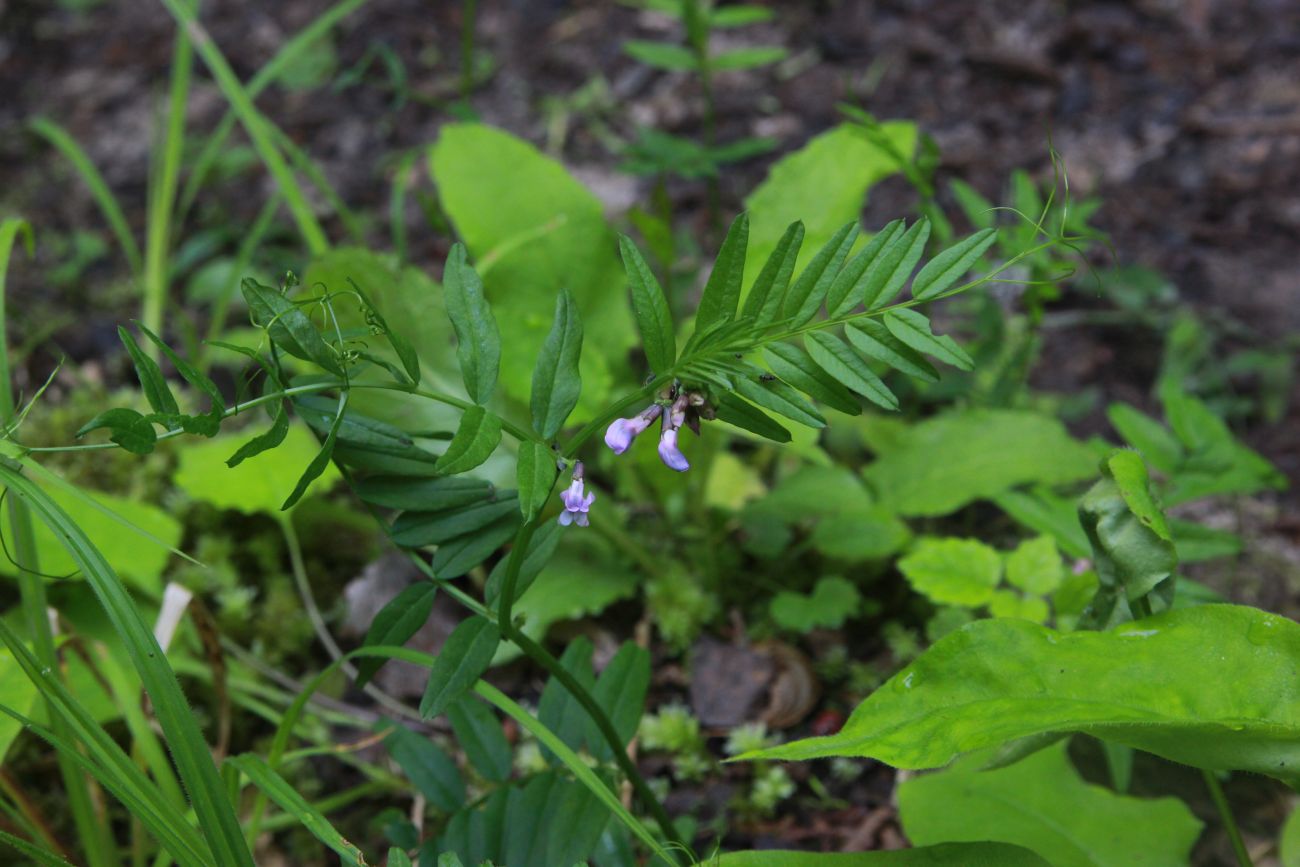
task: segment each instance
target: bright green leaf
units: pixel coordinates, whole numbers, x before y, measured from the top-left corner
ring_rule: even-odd
[[[898,562],[898,567],[914,589],[938,603],[974,607],[986,604],[993,598],[993,592],[1000,580],[1002,572],[1002,561],[997,551],[974,539],[942,538],[925,538],[920,540],[909,554]]]
[[[420,715],[426,719],[438,716],[468,692],[490,664],[500,642],[500,636],[495,624],[481,616],[472,616],[459,624],[447,638],[430,671],[430,677],[420,704]]]
[[[438,472],[450,475],[466,472],[479,466],[490,457],[500,443],[502,436],[501,420],[498,416],[485,410],[478,404],[466,409],[456,432],[443,455],[439,458],[435,466]]]
[[[562,290],[556,300],[555,316],[551,331],[541,349],[533,375],[530,405],[535,428],[543,438],[549,440],[557,434],[577,403],[581,390],[582,383],[579,371],[579,361],[583,338],[583,328],[573,297],[567,290]]]
[[[495,318],[485,296],[482,281],[468,261],[467,251],[463,244],[456,244],[452,248],[446,261],[443,275],[446,309],[456,334],[458,359],[467,394],[478,404],[487,404],[496,385],[500,363],[501,347],[500,336]]]

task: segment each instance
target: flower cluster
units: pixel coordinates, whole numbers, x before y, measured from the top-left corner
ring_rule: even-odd
[[[662,420],[658,452],[664,464],[677,472],[685,472],[691,466],[679,446],[679,433],[684,424],[699,434],[698,422],[707,410],[704,396],[697,392],[679,392],[665,405],[656,402],[634,417],[615,420],[606,431],[605,438],[606,445],[616,454],[621,454],[627,450],[635,438],[649,428],[657,418]]]
[[[595,499],[595,493],[586,493],[584,489],[584,470],[582,462],[577,462],[574,466],[571,483],[568,489],[560,495],[565,509],[558,517],[558,522],[563,526],[574,524],[581,527],[585,527],[589,525],[588,511]]]

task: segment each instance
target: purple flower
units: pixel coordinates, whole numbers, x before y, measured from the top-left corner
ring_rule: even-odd
[[[688,403],[688,395],[681,395],[674,402],[669,411],[664,414],[662,431],[658,451],[661,458],[665,465],[678,472],[683,472],[689,469],[689,463],[678,447],[678,432],[685,420]]]
[[[575,523],[581,527],[589,526],[588,511],[595,498],[595,493],[584,493],[583,467],[580,461],[575,466],[572,480],[568,489],[561,494],[561,498],[566,510],[558,516],[559,523],[564,527]]]
[[[645,431],[662,412],[662,408],[657,404],[653,404],[633,418],[618,419],[611,423],[605,434],[605,444],[616,454],[621,454],[627,450],[636,436]]]

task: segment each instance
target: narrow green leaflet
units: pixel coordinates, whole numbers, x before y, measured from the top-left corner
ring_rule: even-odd
[[[978,231],[943,251],[926,264],[916,276],[912,285],[912,296],[919,301],[929,300],[942,294],[947,290],[970,269],[997,239],[997,231],[990,228]]]
[[[705,287],[697,310],[695,329],[698,334],[713,323],[730,320],[735,317],[742,284],[749,234],[749,215],[743,211],[732,223],[715,260],[713,268]]]
[[[887,250],[874,261],[863,276],[862,301],[868,310],[876,309],[890,302],[904,285],[922,254],[930,234],[929,220],[923,218],[915,223],[893,242]]]
[[[473,616],[460,623],[446,640],[430,671],[430,677],[420,705],[420,713],[425,720],[440,715],[454,702],[466,694],[491,662],[500,641],[497,626],[482,616]]]
[[[509,779],[512,769],[512,752],[501,725],[491,710],[473,696],[467,694],[447,708],[447,714],[456,735],[457,742],[475,769],[486,779],[493,782],[502,783]]]
[[[382,721],[378,730],[387,732],[384,743],[393,759],[416,788],[434,807],[448,813],[454,812],[464,805],[466,794],[464,782],[453,759],[427,736],[388,721]]]
[[[943,767],[960,754],[1047,732],[1082,732],[1159,755],[1176,762],[1214,770],[1244,770],[1270,775],[1294,785],[1300,775],[1300,683],[1293,674],[1300,663],[1300,624],[1254,608],[1213,604],[1169,611],[1103,632],[1061,632],[1020,620],[980,620],[946,636],[859,705],[838,735],[803,740],[751,754],[745,758],[801,760],[834,756],[872,757],[899,768]]]
[[[630,40],[623,43],[624,51],[638,61],[657,68],[676,71],[695,70],[698,65],[695,55],[688,49],[678,45],[642,40]]]
[[[937,370],[917,352],[893,335],[886,326],[873,319],[864,319],[845,325],[845,335],[853,346],[864,354],[908,375],[927,382],[937,382],[939,378]]]
[[[430,581],[419,581],[406,587],[390,600],[374,617],[363,641],[363,646],[403,646],[427,621],[431,613],[438,586]],[[359,689],[372,678],[386,660],[379,657],[366,657],[357,661],[355,684]]]
[[[412,384],[418,384],[421,378],[419,358],[414,346],[399,332],[391,328],[379,309],[354,280],[348,280],[361,298],[365,309],[365,316],[368,323],[379,328],[388,340],[403,369],[399,371],[384,359],[365,353],[365,356],[388,369],[399,382],[404,378]]]
[[[465,477],[415,478],[404,476],[372,476],[356,482],[355,493],[364,501],[380,507],[407,510],[440,511],[470,504],[488,498],[494,488],[485,480]]]
[[[635,734],[642,715],[651,672],[649,652],[633,643],[625,642],[596,680],[592,695],[606,712],[625,747]],[[610,748],[592,721],[588,718],[586,732],[587,745],[592,754],[607,761],[613,758]]]
[[[355,867],[364,867],[366,862],[360,849],[345,839],[321,812],[314,807],[293,787],[261,758],[252,754],[244,754],[226,760],[239,770],[277,805],[340,857],[343,863]]]
[[[720,53],[711,58],[709,62],[712,69],[717,71],[750,69],[777,62],[785,58],[788,53],[786,49],[776,46],[756,46],[758,47],[742,48]]]
[[[517,467],[518,495],[520,509],[526,521],[532,520],[544,505],[549,497],[558,472],[555,453],[547,445],[531,441],[520,443]]]
[[[540,574],[552,557],[564,532],[564,527],[556,522],[548,522],[536,530],[530,540],[516,580],[516,600],[523,595]],[[508,563],[508,558],[503,558],[494,567],[488,579],[484,592],[485,600],[490,607],[495,606]]]
[[[946,363],[963,370],[972,370],[974,366],[972,359],[952,338],[946,335],[933,335],[929,321],[925,316],[911,309],[893,309],[884,314],[883,321],[888,330],[903,343],[918,351],[931,355]]]
[[[281,506],[282,511],[288,510],[297,503],[306,492],[312,482],[322,475],[330,463],[335,445],[338,439],[339,431],[344,422],[349,392],[344,391],[340,394],[336,416],[319,451],[303,472],[293,490]]]
[[[738,377],[735,383],[737,392],[744,398],[794,421],[807,426],[817,428],[825,427],[827,421],[795,389],[780,380],[768,382],[757,381],[744,377]]]
[[[801,346],[777,341],[764,349],[764,357],[775,374],[780,378],[817,401],[846,414],[857,415],[861,413],[861,406],[852,393],[818,366]]]
[[[836,277],[827,293],[826,304],[828,313],[833,317],[842,315],[860,304],[867,287],[866,278],[869,266],[886,250],[891,248],[903,230],[903,220],[895,220],[884,226],[844,268]]]
[[[788,291],[782,307],[782,317],[792,320],[792,324],[799,325],[811,320],[818,310],[861,229],[855,219],[841,227],[815,255]]]
[[[495,388],[499,370],[501,346],[497,324],[485,295],[483,285],[477,273],[468,263],[466,247],[458,242],[452,247],[445,265],[443,279],[446,309],[457,337],[457,355],[467,393],[477,404],[486,404]]]
[[[500,443],[502,436],[501,419],[478,404],[466,409],[456,432],[443,455],[438,460],[434,468],[439,472],[452,475],[469,471],[479,466],[490,457]]]
[[[451,540],[439,546],[431,562],[431,568],[440,579],[448,580],[462,576],[483,562],[516,534],[521,519],[516,507],[511,503],[512,508],[506,509],[506,514],[490,524],[467,534]]]
[[[541,724],[572,749],[580,749],[583,743],[587,714],[570,692],[559,680],[552,676],[543,688],[537,710],[537,717]],[[584,636],[579,636],[566,647],[559,660],[564,669],[588,691],[594,687],[595,679],[592,663],[594,648],[590,640]],[[557,760],[553,753],[544,750],[544,755],[554,764]]]
[[[1149,800],[1121,795],[1083,781],[1069,760],[1066,741],[1060,741],[1008,767],[987,771],[970,764],[910,779],[897,789],[900,814],[908,839],[919,845],[960,842],[993,841],[1022,846],[1034,851],[1058,867],[1186,867],[1203,825],[1180,799],[1169,797]]]
[[[676,338],[670,310],[661,286],[634,243],[625,236],[620,236],[620,249],[631,292],[632,304],[647,359],[653,372],[660,373],[670,370],[676,358]]]
[[[167,384],[157,363],[140,349],[133,336],[124,327],[118,326],[118,334],[132,360],[144,394],[154,412],[167,416],[179,415],[179,407]]]
[[[730,393],[725,392],[720,395],[716,411],[717,419],[773,441],[783,443],[791,441],[791,433],[760,410]]]
[[[898,399],[870,369],[864,360],[856,354],[838,338],[826,332],[817,331],[806,334],[805,345],[812,359],[836,380],[853,391],[866,397],[874,403],[886,409],[897,410],[899,406]]]
[[[100,413],[83,425],[75,434],[78,438],[94,430],[107,428],[110,432],[110,440],[133,454],[146,455],[152,452],[156,443],[157,435],[152,423],[137,411],[127,408],[113,408]]]
[[[778,241],[751,288],[744,305],[742,317],[755,319],[756,325],[762,326],[771,323],[781,309],[796,263],[805,233],[804,223],[797,221],[789,226]]]
[[[583,337],[583,330],[576,303],[568,290],[562,290],[557,298],[553,325],[541,348],[533,375],[530,405],[535,430],[545,439],[550,440],[558,433],[577,402],[581,391],[581,379],[578,366]]]
[[[152,341],[167,358],[186,382],[204,392],[210,398],[210,411],[201,417],[181,416],[181,424],[185,431],[211,437],[216,436],[225,412],[225,402],[220,390],[210,378],[181,357],[159,337],[141,323],[135,323],[141,332]]]
[[[460,536],[475,532],[515,512],[518,508],[514,497],[501,492],[496,500],[485,500],[465,506],[431,512],[421,511],[407,511],[398,516],[392,527],[392,537],[395,543],[407,547],[419,547],[446,543]]]
[[[337,352],[327,343],[309,317],[294,303],[274,288],[262,285],[252,278],[245,278],[241,284],[241,291],[248,305],[254,324],[267,330],[273,342],[286,353],[303,360],[309,361],[338,376],[344,376],[344,371]]]
[[[1178,439],[1159,422],[1128,404],[1120,402],[1109,405],[1106,411],[1108,420],[1127,443],[1138,450],[1149,464],[1165,474],[1173,473],[1184,458],[1184,450]]]
[[[768,850],[728,853],[703,862],[704,867],[1052,867],[1051,862],[1024,848],[1004,844],[980,842],[918,847],[904,850],[851,853],[829,853]]]

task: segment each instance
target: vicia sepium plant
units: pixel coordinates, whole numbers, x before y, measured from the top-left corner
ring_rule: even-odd
[[[432,390],[410,344],[361,285],[300,288],[291,277],[278,289],[245,279],[242,289],[254,323],[265,337],[260,347],[221,345],[247,357],[264,382],[261,395],[228,403],[214,382],[147,329],[140,330],[185,380],[208,398],[206,412],[184,411],[155,360],[121,329],[151,411],[111,408],[84,425],[82,435],[105,428],[112,442],[77,446],[82,449],[121,447],[145,455],[160,441],[190,433],[213,437],[226,419],[262,407],[272,424],[229,457],[231,466],[274,449],[284,440],[292,412],[318,433],[322,445],[284,506],[290,507],[331,460],[429,582],[401,594],[378,614],[356,658],[359,685],[394,655],[430,666],[430,677],[419,711],[427,718],[449,712],[459,733],[460,705],[472,691],[538,735],[551,760],[568,769],[593,798],[594,809],[612,811],[659,859],[680,863],[690,849],[628,754],[650,678],[649,654],[628,643],[598,678],[590,668],[590,650],[554,656],[520,628],[513,606],[561,543],[565,528],[600,520],[579,455],[602,430],[606,446],[620,455],[657,422],[659,454],[667,468],[684,473],[690,465],[682,431],[717,419],[781,443],[791,435],[771,414],[817,429],[827,424],[824,409],[859,414],[861,398],[889,410],[899,402],[878,374],[882,365],[925,380],[938,377],[928,357],[969,368],[968,355],[949,337],[934,334],[922,306],[981,284],[997,272],[963,283],[962,277],[995,240],[992,229],[977,233],[940,253],[917,271],[929,234],[928,222],[890,223],[861,244],[857,222],[842,227],[795,272],[805,233],[801,222],[789,226],[754,279],[745,280],[749,220],[743,213],[731,226],[701,296],[692,331],[681,346],[663,291],[635,245],[624,237],[620,246],[649,374],[643,384],[566,435],[581,392],[582,323],[575,300],[564,290],[557,296],[553,323],[534,364],[528,420],[510,419],[509,404],[495,393],[503,348],[492,306],[462,244],[452,247],[443,274],[444,303],[456,336],[461,393]],[[408,430],[356,411],[348,401],[359,390],[378,390],[446,405],[461,412],[454,434]],[[512,643],[551,676],[535,718],[480,681],[502,642]],[[441,589],[469,611],[434,660],[399,649],[427,619],[434,591]],[[234,766],[272,799],[284,794],[276,769],[293,726],[291,714],[268,760],[242,756]],[[654,830],[623,808],[610,783],[575,755],[580,748],[618,769],[653,822]],[[508,437],[516,443],[516,490],[503,490],[473,475]],[[459,811],[435,844],[439,851],[459,849],[483,817],[475,803],[448,805]],[[547,865],[548,852],[570,863],[587,855],[554,841],[508,862]],[[458,578],[495,559],[482,590]],[[503,794],[504,803],[534,797],[529,786]],[[18,445],[16,468],[29,463],[37,450]],[[255,838],[261,808],[254,812],[248,839]],[[898,298],[910,279],[911,297]]]

